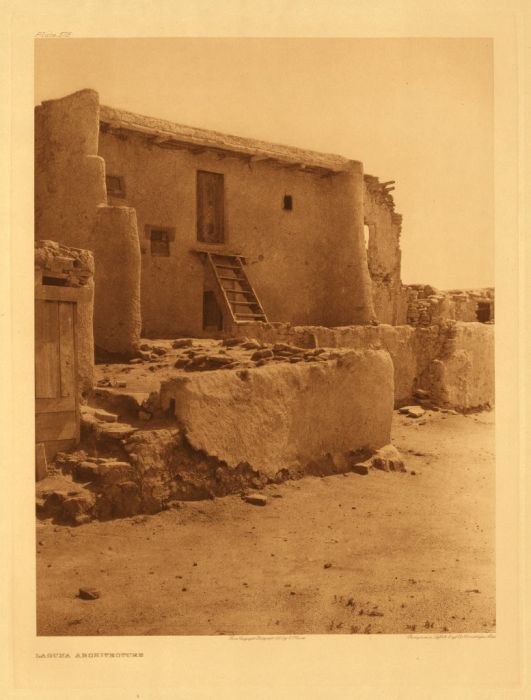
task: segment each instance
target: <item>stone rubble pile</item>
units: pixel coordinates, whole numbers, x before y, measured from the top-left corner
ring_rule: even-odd
[[[330,352],[322,348],[304,348],[285,343],[272,343],[260,342],[253,338],[228,338],[217,342],[217,348],[198,339],[181,338],[173,341],[168,348],[143,342],[139,347],[137,356],[129,360],[130,369],[124,367],[122,371],[130,372],[147,364],[149,370],[154,371],[170,366],[186,372],[197,372],[261,367],[270,362],[322,362],[340,357],[341,353],[334,351]],[[127,382],[113,382],[107,376],[97,381],[97,387],[109,387],[126,388]]]
[[[34,264],[36,272],[44,277],[48,276],[63,281],[64,286],[73,287],[79,287],[87,285],[94,273],[94,261],[92,253],[86,250],[63,246],[55,241],[45,240],[35,241],[34,258]]]

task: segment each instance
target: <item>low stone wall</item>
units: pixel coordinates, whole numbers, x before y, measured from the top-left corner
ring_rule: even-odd
[[[282,472],[297,474],[319,470],[320,459],[326,458],[333,462],[329,467],[329,471],[346,471],[345,460],[357,460],[363,452],[369,453],[389,443],[393,405],[393,366],[389,354],[383,350],[363,349],[344,353],[336,359],[318,364],[300,363],[296,365],[280,364],[233,372],[216,371],[177,377],[162,383],[160,395],[162,409],[172,411],[182,432],[193,449],[215,458],[232,469],[241,469],[244,465],[271,479],[277,479]]]
[[[494,288],[466,290],[455,290],[440,291],[429,285],[407,285],[402,287],[403,294],[406,300],[407,307],[406,320],[408,324],[416,326],[428,326],[450,320],[469,322],[484,321],[494,321]]]

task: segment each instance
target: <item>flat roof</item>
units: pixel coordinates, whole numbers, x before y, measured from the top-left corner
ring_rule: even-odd
[[[100,105],[100,123],[102,131],[114,133],[133,132],[144,135],[153,143],[162,148],[187,150],[197,154],[205,151],[216,152],[222,157],[236,157],[251,162],[268,161],[290,169],[319,174],[325,176],[346,171],[352,163],[360,163],[338,155],[328,154],[226,134],[215,131],[183,125],[102,105]]]

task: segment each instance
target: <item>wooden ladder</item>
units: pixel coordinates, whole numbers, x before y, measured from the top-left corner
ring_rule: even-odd
[[[208,252],[206,255],[228,309],[234,322],[262,321],[267,323],[267,317],[256,294],[249,281],[243,266],[242,256]]]

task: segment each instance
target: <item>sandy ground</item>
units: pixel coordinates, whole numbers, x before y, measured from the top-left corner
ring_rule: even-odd
[[[309,477],[264,489],[269,501],[265,507],[249,505],[236,496],[185,504],[161,514],[94,523],[74,528],[39,522],[37,528],[38,635],[175,635],[357,633],[481,633],[495,630],[494,490],[494,413],[465,416],[430,413],[424,425],[395,413],[393,441],[405,458],[408,474],[373,471],[367,476],[352,474],[320,478]],[[82,586],[96,588],[101,596],[95,600],[81,600],[77,593]]]

